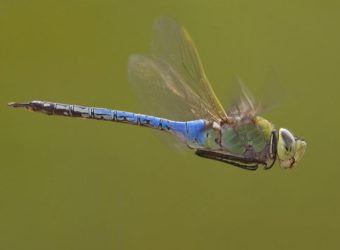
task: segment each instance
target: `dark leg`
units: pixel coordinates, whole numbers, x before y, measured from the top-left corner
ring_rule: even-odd
[[[247,170],[255,170],[258,168],[258,164],[262,164],[264,163],[256,162],[237,157],[225,154],[209,151],[199,150],[195,150],[195,154],[201,157],[207,158],[209,159],[216,160]]]
[[[271,142],[271,158],[273,159],[270,165],[269,166],[265,165],[264,168],[266,170],[270,169],[274,164],[276,160],[277,156],[277,144],[276,131],[274,130],[272,131]]]

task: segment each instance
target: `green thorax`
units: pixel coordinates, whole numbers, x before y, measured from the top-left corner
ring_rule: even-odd
[[[233,124],[224,124],[221,128],[221,145],[223,151],[227,151],[235,155],[243,155],[247,152],[255,155],[263,153],[266,154],[269,148],[271,137],[271,133],[273,128],[272,124],[265,119],[259,116],[254,119],[250,120],[234,120]]]

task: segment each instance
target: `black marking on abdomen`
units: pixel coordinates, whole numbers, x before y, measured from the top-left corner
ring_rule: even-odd
[[[176,122],[151,116],[122,111],[91,107],[49,102],[37,101],[33,101],[28,103],[9,103],[9,106],[16,107],[23,107],[31,111],[37,112],[41,112],[50,115],[55,115],[73,117],[102,120],[113,121],[137,125],[145,126],[151,128],[164,130],[168,131],[176,129]]]

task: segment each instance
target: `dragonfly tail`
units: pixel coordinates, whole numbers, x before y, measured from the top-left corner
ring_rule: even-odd
[[[8,106],[17,107],[23,107],[27,108],[30,107],[31,104],[29,103],[19,103],[12,102],[8,103]]]
[[[172,121],[167,119],[129,112],[100,108],[66,104],[41,101],[33,101],[28,103],[17,103],[13,102],[7,104],[10,106],[13,107],[23,107],[30,111],[36,112],[40,112],[49,115],[53,115],[84,118],[91,119],[111,121],[142,126],[165,131],[186,138],[187,132],[187,122],[182,122]]]

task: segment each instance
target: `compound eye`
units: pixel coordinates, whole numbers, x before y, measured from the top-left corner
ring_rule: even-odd
[[[295,156],[296,146],[296,142],[294,137],[287,129],[281,128],[279,132],[278,151],[278,155],[281,160],[293,160],[294,154]]]
[[[293,135],[286,129],[282,128],[281,130],[280,128],[280,136],[282,139],[285,145],[286,150],[288,151],[291,146],[295,141],[295,139]]]

